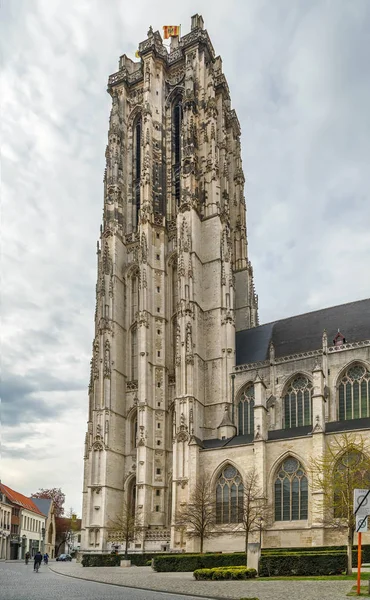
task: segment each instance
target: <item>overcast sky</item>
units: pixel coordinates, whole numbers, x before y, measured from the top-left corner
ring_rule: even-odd
[[[126,52],[132,59],[139,42],[145,40],[149,25],[161,31],[164,24],[181,24],[183,35],[189,31],[191,14],[201,13],[217,54],[221,55],[233,102],[241,123],[248,215],[249,255],[254,267],[261,323],[369,296],[370,210],[370,0],[202,0],[180,3],[167,0],[144,0],[140,2],[84,0],[3,0],[1,4],[2,82],[2,274],[2,482],[27,495],[42,487],[61,487],[67,496],[66,507],[81,511],[83,441],[86,425],[90,351],[93,336],[96,271],[96,247],[103,206],[103,180],[110,100],[106,90],[107,76],[117,70],[119,56]]]

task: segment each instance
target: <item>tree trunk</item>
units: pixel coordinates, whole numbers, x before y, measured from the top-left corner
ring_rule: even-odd
[[[200,536],[200,553],[203,554],[203,553],[204,537],[202,533]]]
[[[127,561],[128,558],[128,544],[129,542],[128,537],[127,535],[125,542],[125,549],[124,556]]]
[[[249,531],[246,531],[245,534],[245,558],[246,566],[248,566],[248,545],[249,535]]]
[[[352,573],[352,561],[353,541],[353,532],[351,527],[348,528],[347,549],[347,575],[351,575]]]

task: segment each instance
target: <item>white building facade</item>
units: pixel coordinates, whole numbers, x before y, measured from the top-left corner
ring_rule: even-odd
[[[211,540],[212,549],[243,549],[243,538],[233,516],[239,486],[251,465],[257,466],[264,492],[275,508],[275,523],[263,533],[265,546],[329,544],[330,536],[319,523],[309,490],[306,461],[309,454],[323,451],[327,438],[349,428],[370,439],[370,302],[366,301],[259,326],[252,267],[248,259],[244,178],[241,161],[240,128],[231,100],[220,57],[216,56],[200,15],[193,16],[189,35],[172,39],[170,51],[164,46],[160,34],[149,29],[147,40],[139,44],[140,62],[121,56],[118,72],[109,77],[108,90],[112,97],[104,182],[104,217],[98,249],[98,278],[85,453],[81,551],[109,551],[118,540],[109,535],[109,523],[118,518],[125,503],[134,511],[142,534],[131,544],[131,550],[194,550],[197,544],[177,530],[174,519],[176,508],[187,501],[201,475],[211,478],[217,506],[218,538]],[[288,506],[281,488],[295,490],[298,481],[299,492]],[[347,341],[339,337],[333,340],[339,326]],[[342,394],[352,394],[350,403]]]
[[[11,521],[12,507],[8,502],[5,495],[2,494],[0,489],[0,560],[6,560],[10,558],[10,545],[11,525]]]

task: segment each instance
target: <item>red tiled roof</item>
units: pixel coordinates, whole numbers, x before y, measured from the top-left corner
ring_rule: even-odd
[[[42,512],[41,512],[33,501],[22,494],[13,490],[4,484],[0,483],[0,489],[4,495],[6,495],[9,501],[21,507],[38,514],[44,516]]]

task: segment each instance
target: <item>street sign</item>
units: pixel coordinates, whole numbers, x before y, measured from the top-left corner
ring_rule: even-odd
[[[356,516],[356,532],[359,533],[367,532],[368,528],[368,517],[366,516],[364,517],[360,516]]]
[[[370,489],[354,489],[354,507],[353,511],[356,516],[366,516],[370,515]]]

